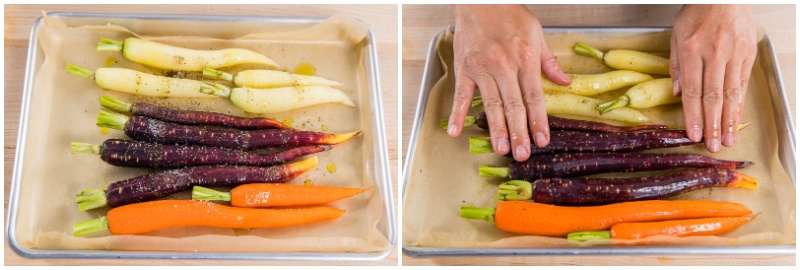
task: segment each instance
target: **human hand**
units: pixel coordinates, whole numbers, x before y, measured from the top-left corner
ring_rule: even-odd
[[[561,85],[568,85],[572,81],[561,69],[556,59],[545,42],[540,21],[522,5],[455,5],[453,8],[456,19],[456,27],[454,39],[454,60],[455,90],[453,106],[449,121],[448,134],[454,138],[461,133],[464,120],[471,103],[475,88],[479,88],[488,122],[493,149],[498,154],[504,155],[513,149],[512,155],[516,161],[524,161],[530,156],[531,136],[538,147],[545,147],[549,142],[549,129],[546,110],[546,103],[542,87],[542,72],[552,81]]]
[[[732,147],[736,139],[737,126],[743,111],[745,94],[756,55],[756,28],[753,21],[750,5],[685,5],[676,18],[671,41],[670,71],[676,95],[682,95],[687,135],[691,140],[698,142],[704,139],[707,149],[712,152],[718,152],[720,147],[720,137],[722,145]]]

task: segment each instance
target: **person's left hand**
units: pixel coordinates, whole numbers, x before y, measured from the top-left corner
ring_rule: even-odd
[[[687,135],[691,140],[698,142],[704,139],[707,149],[712,152],[719,152],[720,143],[728,148],[734,145],[738,125],[743,109],[745,94],[757,52],[756,41],[756,28],[752,18],[751,9],[748,5],[685,5],[676,18],[671,41],[670,71],[676,95],[682,95]]]

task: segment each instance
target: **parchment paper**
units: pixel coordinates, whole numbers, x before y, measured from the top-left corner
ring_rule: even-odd
[[[715,154],[706,151],[703,146],[689,146],[648,152],[681,153],[696,153],[720,159],[754,161],[755,165],[739,171],[757,178],[759,186],[756,190],[728,188],[715,188],[699,190],[670,198],[722,201],[742,203],[761,215],[734,231],[717,236],[687,237],[656,237],[638,241],[592,241],[584,243],[572,242],[562,238],[510,234],[495,228],[493,223],[480,220],[467,220],[459,217],[459,206],[496,207],[496,187],[504,179],[485,179],[478,176],[478,167],[482,164],[501,166],[509,164],[511,159],[493,154],[475,155],[468,154],[468,137],[473,136],[488,136],[488,132],[475,127],[467,127],[458,138],[451,138],[439,127],[439,120],[449,116],[454,90],[454,79],[451,70],[453,58],[452,43],[453,34],[447,30],[438,37],[437,48],[444,74],[430,92],[411,167],[403,206],[403,244],[409,246],[443,248],[498,247],[537,248],[625,244],[651,245],[795,245],[795,192],[793,183],[777,157],[778,141],[774,121],[768,94],[763,69],[758,65],[754,68],[746,98],[746,109],[741,121],[753,123],[749,127],[739,132],[735,147],[725,148]],[[594,59],[577,55],[570,50],[576,41],[582,41],[604,50],[615,48],[628,48],[668,55],[670,32],[632,35],[623,31],[617,35],[603,35],[576,31],[568,33],[549,33],[546,39],[565,71],[573,73],[595,73],[609,70]],[[641,110],[653,122],[683,128],[683,113],[680,105]],[[626,88],[600,97],[605,98],[623,93]],[[474,107],[469,113],[474,116],[483,109]]]
[[[19,201],[20,203],[16,237],[22,247],[41,249],[97,249],[163,251],[256,252],[371,252],[391,249],[387,234],[378,224],[384,214],[381,198],[369,165],[374,160],[369,95],[366,73],[362,64],[368,26],[349,17],[333,16],[318,24],[305,24],[257,22],[128,20],[108,19],[131,29],[112,24],[83,25],[79,19],[49,17],[40,26],[38,40],[44,54],[44,60],[36,75],[31,99],[30,116]],[[306,179],[317,185],[369,188],[361,194],[328,205],[348,211],[341,217],[333,221],[288,228],[241,230],[195,227],[166,229],[142,235],[122,236],[100,233],[74,238],[71,230],[74,223],[96,218],[105,214],[108,208],[79,212],[74,195],[84,189],[105,188],[109,183],[155,171],[137,168],[117,168],[104,163],[98,156],[70,154],[70,141],[99,144],[110,138],[125,138],[123,131],[111,130],[105,135],[94,125],[100,108],[99,96],[108,95],[130,102],[148,101],[183,109],[204,110],[251,116],[231,105],[225,98],[167,99],[141,97],[100,89],[92,80],[79,78],[63,71],[67,62],[93,70],[102,66],[110,56],[117,60],[113,67],[125,67],[158,74],[163,72],[125,60],[120,53],[95,51],[98,37],[108,37],[120,40],[135,35],[169,44],[198,49],[247,48],[267,55],[288,70],[306,61],[316,68],[317,75],[344,83],[339,88],[353,99],[356,106],[324,105],[264,116],[291,121],[294,128],[321,132],[326,124],[328,133],[343,133],[363,129],[362,135],[317,155],[320,165],[288,183],[302,185]],[[241,66],[224,70],[234,73],[238,70],[257,67]],[[189,191],[169,197],[189,199]],[[327,169],[329,163],[337,168],[332,172]],[[199,34],[203,36],[184,35],[180,33]]]

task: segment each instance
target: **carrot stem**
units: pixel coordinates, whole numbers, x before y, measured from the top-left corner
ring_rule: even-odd
[[[224,192],[200,186],[194,186],[192,192],[192,200],[208,200],[231,201],[231,192]]]
[[[499,200],[504,201],[522,201],[529,200],[533,197],[532,190],[532,183],[524,180],[513,180],[501,183],[498,188],[498,196]]]
[[[108,224],[108,220],[106,216],[101,216],[100,218],[81,222],[74,224],[73,229],[73,236],[80,236],[88,234],[95,232],[108,230],[109,228]]]
[[[588,56],[595,58],[602,61],[605,54],[601,51],[586,44],[579,42],[577,42],[574,48],[575,52],[581,55]]]
[[[597,107],[598,110],[601,115],[612,110],[623,107],[627,106],[629,104],[630,100],[627,96],[623,95],[615,99],[605,102],[598,104]]]
[[[207,67],[203,68],[202,73],[203,77],[207,79],[217,80],[221,80],[229,82],[233,82],[233,75],[219,70]]]
[[[121,100],[113,98],[105,95],[100,98],[100,104],[104,107],[117,112],[123,112],[130,113],[132,105]]]
[[[84,211],[97,208],[103,207],[107,205],[107,200],[106,195],[104,190],[98,189],[88,189],[80,192],[76,194],[76,201],[78,205],[80,211]]]
[[[123,43],[124,42],[104,37],[100,37],[98,42],[97,45],[97,51],[110,51],[121,52],[123,48]]]
[[[483,105],[482,98],[481,96],[475,96],[474,95],[473,100],[471,103],[471,108],[473,108],[478,107]]]
[[[77,76],[83,78],[90,78],[90,77],[95,74],[91,71],[87,69],[74,65],[70,63],[66,63],[66,72]]]
[[[471,219],[484,220],[490,222],[494,222],[495,213],[496,209],[494,208],[481,208],[469,206],[461,206],[460,212],[460,216],[463,218]]]
[[[611,231],[607,230],[601,231],[584,231],[572,232],[567,235],[567,239],[575,241],[581,241],[611,239]]]
[[[104,127],[109,128],[120,130],[124,130],[126,125],[128,121],[128,117],[124,115],[116,113],[106,110],[100,110],[97,119],[96,125],[100,127]]]
[[[487,137],[469,137],[469,154],[485,154],[494,152],[491,142],[491,138]]]
[[[100,145],[78,142],[71,142],[71,154],[84,154],[99,155],[101,151],[101,149]]]
[[[507,167],[495,167],[487,165],[481,165],[479,168],[479,176],[483,177],[492,178],[507,178],[509,174],[509,168]]]
[[[214,83],[203,82],[201,86],[200,92],[205,94],[214,95],[227,98],[229,97],[231,93],[231,89],[223,85]]]

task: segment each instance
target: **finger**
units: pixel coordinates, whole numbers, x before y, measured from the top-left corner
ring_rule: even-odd
[[[723,94],[722,119],[722,145],[728,147],[734,146],[735,141],[735,137],[737,130],[741,100],[744,94],[744,90],[742,87],[742,82],[740,79],[742,67],[738,64],[731,62],[726,68],[725,72]]]
[[[703,76],[703,99],[702,104],[703,108],[704,128],[704,138],[707,149],[711,152],[718,152],[720,147],[721,131],[721,121],[723,105],[724,93],[723,89],[725,76],[726,63],[718,60],[712,60],[704,67]]]
[[[684,112],[684,117],[687,135],[692,141],[699,142],[702,140],[703,132],[703,123],[702,84],[703,64],[699,56],[678,51],[680,65],[680,84],[682,100]]]
[[[541,67],[541,72],[551,81],[559,85],[565,86],[571,84],[571,78],[564,73],[561,68],[556,58],[546,43],[542,43],[540,55],[541,55],[541,65],[533,64],[536,68],[537,72],[528,74],[535,75],[540,78],[539,67]],[[542,85],[540,83],[536,85]]]
[[[670,52],[670,65],[669,70],[671,78],[673,82],[673,95],[678,97],[681,93],[680,86],[680,63],[678,59],[677,49],[671,49]],[[677,48],[676,43],[676,39],[674,35],[670,40],[670,48]]]
[[[469,110],[476,86],[474,82],[471,79],[464,75],[459,75],[459,70],[456,70],[456,77],[454,98],[447,131],[448,135],[452,137],[457,137],[462,131],[464,124],[464,120]],[[455,68],[458,69],[458,64]]]
[[[476,82],[480,90],[484,106],[484,111],[486,115],[489,126],[489,131],[494,151],[498,154],[503,155],[507,154],[510,150],[508,135],[508,130],[506,125],[506,121],[503,108],[503,102],[497,88],[495,81],[487,75]]]
[[[529,129],[535,145],[540,148],[548,145],[550,139],[549,126],[546,108],[546,100],[542,88],[542,79],[540,71],[546,69],[545,66],[553,67],[552,63],[548,64],[544,61],[550,61],[552,55],[546,45],[542,45],[542,51],[541,64],[533,58],[528,61],[523,62],[519,75],[519,81],[523,98],[527,111]]]
[[[530,136],[528,132],[526,108],[520,90],[519,79],[515,76],[509,76],[509,74],[517,75],[519,71],[511,71],[514,69],[508,68],[494,75],[502,99],[506,122],[509,131],[511,147],[513,156],[516,161],[524,161],[528,159],[531,151]]]

